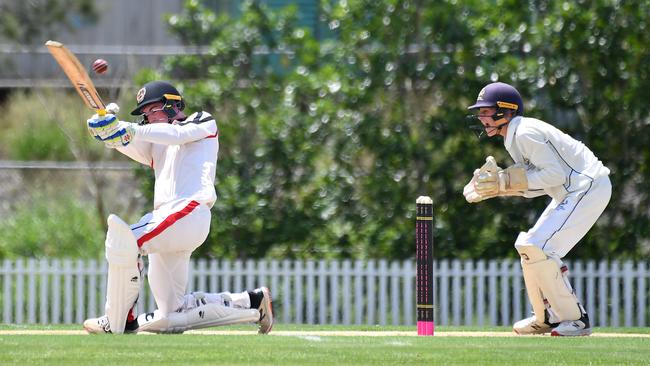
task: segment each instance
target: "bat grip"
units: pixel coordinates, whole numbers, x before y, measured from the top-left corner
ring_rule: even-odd
[[[98,116],[102,117],[106,115],[107,114],[105,109],[98,109],[97,112]]]

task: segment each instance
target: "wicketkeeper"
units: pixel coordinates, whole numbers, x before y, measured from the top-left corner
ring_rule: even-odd
[[[592,227],[607,206],[611,196],[610,171],[585,145],[551,125],[538,119],[524,117],[524,104],[518,91],[511,85],[498,82],[487,85],[480,91],[476,103],[467,109],[474,111],[488,137],[503,136],[505,148],[516,164],[504,169],[498,166],[494,158],[489,156],[483,166],[475,171],[471,180],[465,187],[464,194],[467,201],[473,203],[499,196],[521,196],[529,198],[546,195],[553,199],[530,230],[520,233],[514,245],[520,255],[523,274],[529,298],[535,315],[517,322],[512,327],[517,334],[539,334],[551,332],[553,336],[581,336],[591,334],[591,326],[587,313],[577,298],[567,277],[568,270],[561,260]]]
[[[115,104],[106,107],[111,113],[101,117],[95,115],[86,122],[91,134],[110,148],[114,148],[136,161],[152,168],[155,174],[154,209],[130,227],[116,215],[108,216],[108,229],[105,245],[108,264],[106,316],[85,320],[84,327],[89,333],[116,333],[146,331],[164,333],[222,325],[257,322],[261,334],[269,333],[273,324],[273,318],[270,291],[265,287],[238,293],[199,293],[185,294],[191,253],[204,242],[208,235],[211,221],[211,209],[217,197],[214,185],[219,147],[217,121],[207,112],[197,112],[187,116],[183,112],[185,103],[177,89],[168,82],[154,81],[144,85],[136,95],[137,106],[130,114],[144,117],[140,124],[119,121],[114,114],[119,110]],[[157,305],[156,312],[136,316],[134,310],[142,280],[142,256],[149,256],[148,281]]]

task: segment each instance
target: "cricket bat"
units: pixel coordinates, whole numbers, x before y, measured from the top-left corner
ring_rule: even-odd
[[[51,54],[67,76],[86,105],[93,110],[99,115],[102,116],[106,114],[105,105],[101,99],[93,83],[85,69],[76,56],[60,42],[49,40],[45,44]]]

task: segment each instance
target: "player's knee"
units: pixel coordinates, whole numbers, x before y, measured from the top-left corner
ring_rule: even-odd
[[[139,250],[138,248],[137,241],[130,228],[124,221],[117,216],[110,214],[107,220],[108,228],[105,244],[106,254],[106,258],[109,264],[120,266],[129,267],[137,264]]]
[[[523,262],[530,263],[534,263],[548,259],[549,257],[543,250],[530,241],[527,233],[521,232],[518,237],[515,243],[515,248],[518,252],[521,257]]]

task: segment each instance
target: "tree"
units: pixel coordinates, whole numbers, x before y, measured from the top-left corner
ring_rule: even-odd
[[[466,128],[465,111],[483,85],[498,80],[515,84],[525,97],[528,115],[545,119],[584,141],[612,168],[615,193],[606,215],[575,252],[582,258],[609,256],[639,257],[648,251],[648,194],[645,187],[648,177],[648,106],[641,97],[648,86],[647,7],[643,2],[618,3],[594,2],[577,13],[573,2],[534,2],[522,7],[512,0],[495,3],[478,1],[454,2],[402,0],[321,2],[323,15],[332,35],[318,43],[308,29],[297,26],[297,9],[293,6],[274,13],[256,1],[245,2],[239,19],[215,14],[195,1],[188,1],[183,12],[169,17],[170,28],[187,44],[208,49],[200,56],[192,55],[168,58],[166,75],[184,80],[182,90],[191,107],[204,107],[218,116],[221,144],[217,189],[220,197],[209,242],[200,249],[203,255],[238,257],[280,256],[287,257],[375,257],[408,258],[413,256],[414,199],[421,194],[431,195],[435,203],[437,257],[466,258],[516,256],[511,246],[518,232],[531,226],[545,205],[545,200],[494,199],[477,206],[466,204],[461,194],[463,184],[489,153],[504,165],[510,163],[498,140],[480,144]],[[628,205],[632,196],[639,206]]]
[[[21,45],[32,45],[36,39],[40,45],[42,40],[52,36],[57,29],[65,28],[72,29],[72,18],[77,16],[88,21],[95,21],[97,16],[94,1],[90,0],[33,0],[31,1],[11,1],[0,3],[0,34],[13,43]]]

